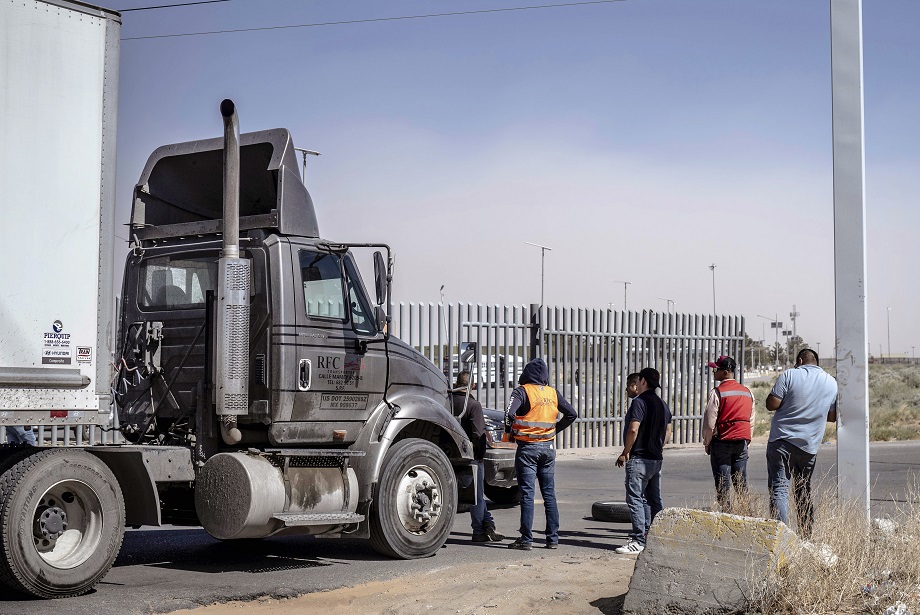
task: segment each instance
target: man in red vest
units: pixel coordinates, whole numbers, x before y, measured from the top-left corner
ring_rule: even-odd
[[[748,446],[751,440],[754,417],[754,399],[750,390],[733,379],[736,363],[732,357],[722,356],[707,365],[714,370],[713,376],[718,385],[711,390],[704,415],[702,434],[705,449],[710,458],[716,489],[718,502],[723,512],[730,508],[730,485],[734,485],[736,496],[742,496],[746,491],[746,468],[748,457]]]
[[[520,508],[521,522],[520,529],[521,537],[508,546],[513,549],[531,550],[533,540],[532,533],[535,487],[538,481],[544,502],[546,521],[545,548],[557,549],[558,541],[559,516],[554,487],[555,436],[577,419],[577,413],[568,401],[554,388],[548,385],[548,367],[541,358],[535,358],[525,366],[519,379],[519,386],[513,390],[505,416],[506,431],[510,430],[517,447],[515,465],[521,497]]]

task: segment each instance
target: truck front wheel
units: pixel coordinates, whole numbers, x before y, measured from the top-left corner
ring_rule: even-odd
[[[370,524],[372,547],[381,554],[402,559],[414,559],[433,555],[445,542],[450,532],[457,503],[457,489],[452,466],[443,451],[429,441],[412,438],[396,442],[387,453],[371,509]]]
[[[94,455],[78,449],[56,449],[34,454],[8,468],[0,477],[0,581],[11,589],[45,598],[71,597],[88,592],[111,567],[120,549],[124,532],[124,499],[116,480],[109,468]]]

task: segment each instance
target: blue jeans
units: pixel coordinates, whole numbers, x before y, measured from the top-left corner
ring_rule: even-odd
[[[552,442],[543,442],[539,443],[518,443],[515,461],[515,465],[521,497],[520,507],[521,517],[520,533],[522,542],[533,542],[532,531],[534,508],[535,484],[538,480],[544,502],[546,521],[545,539],[548,544],[558,544],[559,513],[555,494],[554,481],[555,450]]]
[[[484,493],[484,466],[482,460],[475,463],[477,467],[476,503],[470,509],[472,530],[474,535],[480,535],[484,534],[487,527],[495,528],[494,520],[487,508]]]
[[[655,516],[664,508],[660,488],[661,460],[651,460],[639,458],[630,458],[625,465],[626,502],[629,509],[632,522],[632,530],[629,534],[629,538],[643,545],[645,544],[647,534]]]
[[[811,479],[815,463],[816,455],[808,453],[785,440],[780,439],[768,443],[766,454],[768,473],[768,487],[770,494],[770,508],[772,517],[788,525],[788,504],[790,481],[795,495],[797,521],[800,535],[807,539],[811,534],[814,510],[811,488]]]
[[[7,441],[11,444],[27,444],[32,446],[36,446],[36,439],[33,431],[20,426],[7,426],[6,431]]]
[[[730,502],[730,486],[734,485],[736,496],[746,492],[746,468],[748,457],[748,443],[744,440],[713,440],[710,444],[710,460],[715,483],[718,502],[723,511],[728,509]]]

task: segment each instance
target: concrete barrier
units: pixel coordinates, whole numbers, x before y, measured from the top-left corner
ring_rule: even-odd
[[[624,612],[632,614],[654,614],[669,613],[692,614],[735,612],[746,605],[755,587],[776,572],[799,546],[799,538],[784,524],[777,521],[680,508],[669,508],[658,514],[650,530],[645,550],[639,555],[624,604]]]

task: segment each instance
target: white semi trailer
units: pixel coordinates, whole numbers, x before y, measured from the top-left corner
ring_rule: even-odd
[[[365,537],[376,551],[398,558],[429,557],[446,542],[458,504],[475,499],[472,446],[451,411],[447,382],[442,372],[414,349],[388,334],[387,317],[393,261],[386,245],[348,244],[321,239],[311,196],[301,180],[291,135],[284,129],[239,134],[236,106],[229,99],[220,103],[223,137],[162,146],[152,153],[135,187],[118,323],[113,318],[114,163],[120,17],[116,12],[64,0],[0,0],[0,311],[0,425],[107,425],[115,412],[126,444],[60,447],[0,447],[0,585],[45,598],[75,596],[91,589],[115,562],[126,525],[200,525],[221,541],[300,533]],[[351,253],[355,247],[376,249],[374,297],[367,293]]]

